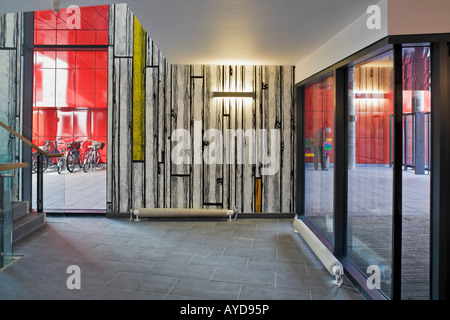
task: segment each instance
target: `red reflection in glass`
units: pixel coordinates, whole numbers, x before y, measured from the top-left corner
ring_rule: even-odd
[[[109,13],[109,5],[103,6],[89,7],[82,7],[78,10],[66,9],[62,9],[57,13],[51,10],[41,11],[35,12],[35,45],[108,45]]]
[[[93,7],[81,7],[78,12],[62,8],[58,14],[51,10],[35,12],[35,45],[55,45],[54,50],[36,50],[34,58],[33,80],[34,84],[33,107],[33,140],[42,145],[48,140],[55,140],[61,137],[65,142],[80,141],[90,144],[89,139],[106,142],[107,128],[107,112],[108,54],[107,50],[58,50],[58,45],[108,45],[109,11],[109,5]],[[102,152],[102,162],[106,162],[106,147]],[[73,28],[76,24],[76,18],[79,23],[78,28]]]

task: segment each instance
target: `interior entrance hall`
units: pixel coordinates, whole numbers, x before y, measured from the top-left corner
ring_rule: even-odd
[[[277,1],[232,3],[221,0],[141,2],[97,1],[68,3],[51,0],[0,4],[0,101],[6,101],[0,107],[0,250],[0,298],[9,299],[286,300],[446,300],[448,296],[448,167],[449,83],[450,5],[439,0],[424,2],[408,0]],[[81,271],[81,289],[77,277],[66,283],[68,273]],[[41,266],[26,277],[17,277],[36,265]]]

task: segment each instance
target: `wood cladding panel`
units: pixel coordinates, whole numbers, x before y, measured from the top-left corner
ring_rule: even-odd
[[[223,185],[223,169],[222,165],[223,159],[223,141],[222,137],[223,111],[223,99],[217,99],[211,97],[214,91],[223,91],[223,66],[205,66],[204,71],[206,94],[206,98],[204,106],[203,119],[203,126],[204,130],[203,141],[203,179],[204,183],[203,188],[203,197],[205,205],[213,205],[221,206],[223,199],[222,187]]]
[[[146,95],[145,118],[146,135],[145,138],[145,166],[146,170],[145,175],[145,203],[146,207],[151,208],[157,207],[157,190],[158,172],[157,149],[157,114],[158,106],[159,102],[158,97],[158,88],[156,84],[158,84],[158,68],[148,67],[146,70]]]
[[[190,128],[190,66],[184,65],[174,65],[172,68],[172,86],[171,133],[171,155],[172,165],[171,175],[190,175],[190,165],[191,153],[189,137],[185,135]],[[180,130],[176,140],[174,139],[176,130]]]
[[[191,78],[191,112],[193,124],[191,127],[191,142],[193,153],[193,159],[191,181],[190,180],[191,189],[192,208],[203,208],[203,177],[202,173],[203,165],[202,138],[203,132],[202,127],[204,95],[204,78]],[[191,71],[191,75],[196,73]]]
[[[134,44],[133,39],[134,28],[133,24],[134,20],[134,17],[132,13],[127,4],[115,4],[114,6],[115,10],[114,15],[114,53],[115,57],[133,57],[133,48]]]
[[[242,191],[241,204],[242,212],[247,213],[255,212],[255,194],[253,191],[255,188],[255,178],[256,170],[259,166],[257,163],[257,150],[258,152],[256,141],[256,119],[257,105],[260,100],[258,95],[261,82],[257,82],[257,71],[259,68],[251,66],[244,66],[242,75],[243,77],[243,88],[247,91],[255,90],[257,99],[250,100],[246,99],[242,101],[242,115],[240,115],[242,123],[242,129],[244,133],[249,132],[253,134],[244,136],[242,148],[243,156],[243,164],[241,168],[242,174],[237,176],[236,181],[241,185]]]
[[[263,72],[263,78],[268,87],[263,93],[262,102],[263,113],[262,118],[263,127],[264,131],[261,131],[261,163],[262,189],[263,193],[262,198],[262,212],[275,213],[280,212],[281,181],[279,172],[280,166],[281,143],[279,135],[279,131],[281,126],[280,86],[280,67],[276,66],[265,66]]]
[[[130,181],[132,181],[131,172],[131,166],[132,146],[130,142],[132,139],[132,134],[130,129],[132,125],[132,58],[120,58],[115,60],[116,80],[115,78],[116,91],[116,96],[115,100],[117,104],[118,117],[116,118],[117,122],[118,138],[116,143],[118,143],[116,163],[117,169],[118,199],[118,207],[121,212],[128,212],[131,204],[131,186]]]
[[[133,138],[132,143],[133,161],[144,161],[145,157],[145,131],[146,126],[145,121],[145,94],[146,90],[145,85],[145,69],[146,49],[145,45],[146,33],[142,26],[136,18],[134,18],[134,24],[133,73]]]
[[[293,68],[283,66],[281,69],[281,115],[281,157],[280,161],[281,189],[281,203],[280,212],[294,212],[294,195],[291,191],[294,190],[294,163],[295,151],[294,142],[295,132],[293,127],[294,119],[293,97],[294,79]]]

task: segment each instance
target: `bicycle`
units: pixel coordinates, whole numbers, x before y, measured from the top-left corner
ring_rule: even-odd
[[[74,170],[76,162],[77,163],[78,163],[80,170],[82,167],[82,161],[80,153],[81,141],[76,141],[67,144],[67,149],[66,158],[65,160],[67,169],[71,174]]]
[[[60,162],[61,157],[57,159],[55,158],[51,158],[44,156],[42,158],[42,172],[45,172],[49,166],[53,167],[56,166],[59,174],[61,171],[61,160]],[[57,139],[53,141],[45,141],[45,145],[39,148],[46,152],[52,154],[60,154],[61,152],[57,147],[57,145],[58,141],[62,139],[60,138]],[[38,153],[34,152],[32,156],[32,173],[36,173],[37,172],[38,160]]]
[[[105,144],[105,143],[92,140],[88,140],[92,143],[89,147],[88,145],[89,151],[86,152],[83,165],[83,169],[86,174],[89,170],[95,170],[98,165],[100,161],[100,154],[98,150],[102,150]]]
[[[60,150],[61,155],[62,154],[64,154],[64,156],[58,158],[57,169],[58,174],[62,174],[61,173],[66,166],[66,150],[62,148]]]

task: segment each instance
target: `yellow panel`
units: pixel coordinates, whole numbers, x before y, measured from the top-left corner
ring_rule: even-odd
[[[139,21],[134,16],[134,44],[133,67],[133,161],[143,161],[145,158],[145,64],[146,42],[146,33]]]
[[[256,178],[255,183],[255,212],[257,213],[261,213],[262,211],[262,179],[260,178]]]

